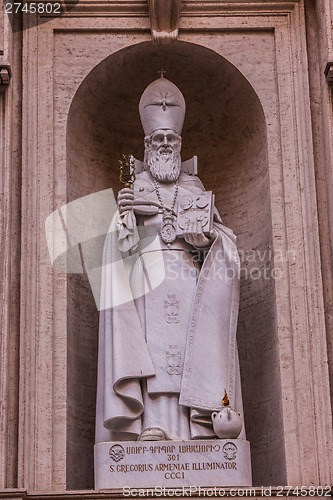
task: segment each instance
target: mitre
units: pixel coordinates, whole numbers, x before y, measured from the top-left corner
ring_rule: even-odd
[[[139,111],[141,120],[145,135],[149,135],[156,130],[163,129],[169,129],[173,130],[180,135],[182,130],[186,109],[184,97],[178,87],[166,78],[161,77],[150,84],[143,93],[139,103]]]

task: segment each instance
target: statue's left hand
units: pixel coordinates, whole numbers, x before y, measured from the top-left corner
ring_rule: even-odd
[[[200,221],[196,221],[188,225],[184,232],[184,237],[185,241],[197,249],[210,247],[215,238],[214,239],[214,234],[208,237],[204,234],[202,226]]]

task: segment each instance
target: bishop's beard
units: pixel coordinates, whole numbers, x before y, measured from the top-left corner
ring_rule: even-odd
[[[145,163],[147,164],[152,175],[157,180],[161,182],[175,182],[178,178],[180,174],[181,170],[181,160],[180,151],[173,149],[171,153],[166,154],[162,154],[158,151],[154,151],[146,147],[145,154]]]

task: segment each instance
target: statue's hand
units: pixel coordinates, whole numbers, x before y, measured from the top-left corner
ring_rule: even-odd
[[[134,198],[134,193],[133,189],[129,188],[123,188],[123,189],[119,191],[117,201],[118,209],[120,214],[121,214],[127,211],[131,211],[133,210]]]
[[[208,237],[204,234],[202,226],[200,221],[196,221],[188,225],[184,232],[184,238],[187,243],[198,249],[210,247],[216,236],[213,234]]]

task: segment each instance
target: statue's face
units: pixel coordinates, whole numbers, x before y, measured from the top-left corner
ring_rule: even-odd
[[[145,137],[145,161],[149,168],[152,175],[161,182],[175,182],[179,176],[181,168],[181,159],[180,155],[181,145],[181,138],[177,133],[172,130],[165,130],[161,129],[155,131],[149,136]]]
[[[161,153],[159,154],[167,155],[171,153],[175,150],[180,151],[181,141],[181,137],[172,130],[156,130],[151,136],[151,150]]]

